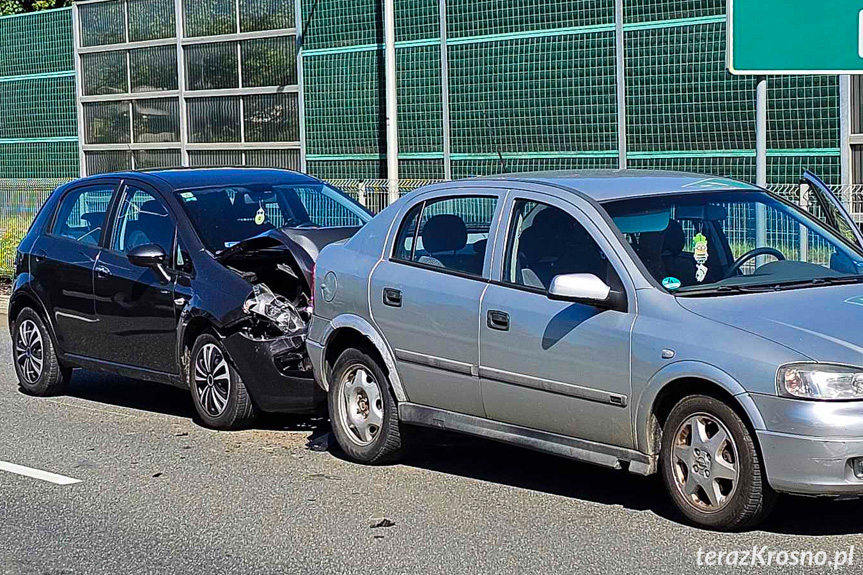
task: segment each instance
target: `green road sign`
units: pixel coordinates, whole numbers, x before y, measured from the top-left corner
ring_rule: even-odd
[[[734,74],[854,74],[863,72],[863,0],[728,0],[728,67]]]

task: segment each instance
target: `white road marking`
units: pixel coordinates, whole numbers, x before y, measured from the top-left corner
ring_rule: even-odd
[[[19,465],[3,461],[0,461],[0,471],[5,471],[45,481],[59,485],[69,485],[81,482],[80,480],[40,470]]]

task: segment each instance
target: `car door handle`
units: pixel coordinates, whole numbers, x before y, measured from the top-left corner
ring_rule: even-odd
[[[109,268],[103,265],[95,266],[95,272],[97,277],[102,278],[109,278],[112,274]]]
[[[505,312],[496,310],[489,310],[487,313],[487,324],[490,329],[501,331],[509,331],[510,319],[509,314]]]
[[[402,293],[400,290],[393,288],[384,288],[383,293],[383,304],[392,307],[402,307]]]

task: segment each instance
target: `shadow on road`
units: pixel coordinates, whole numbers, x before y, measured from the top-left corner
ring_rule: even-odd
[[[682,521],[666,496],[663,483],[658,475],[647,478],[569,460],[491,441],[428,429],[419,429],[416,438],[417,446],[404,464],[432,471],[607,505],[623,506],[628,509],[651,512],[676,524]],[[103,404],[197,420],[188,391],[168,386],[115,376],[76,370],[68,392],[68,396]],[[863,533],[863,500],[845,501],[784,496],[779,499],[772,515],[759,529],[769,533],[813,536],[854,534]],[[263,414],[255,428],[278,431],[308,431],[311,441],[326,434],[330,427],[325,417],[296,416],[277,414]],[[332,439],[329,449],[334,456],[344,458]]]
[[[167,385],[78,369],[74,373],[66,395],[91,402],[142,411],[190,419],[201,425],[194,408],[189,391]],[[319,433],[322,427],[328,431],[329,426],[324,417],[317,416],[263,413],[256,422],[255,429],[290,431],[307,431],[312,435]]]

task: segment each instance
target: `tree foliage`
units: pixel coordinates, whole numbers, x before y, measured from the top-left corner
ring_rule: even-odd
[[[70,6],[74,0],[0,0],[0,15],[6,15],[24,13]]]

